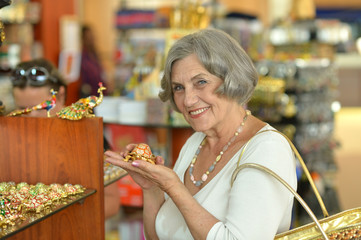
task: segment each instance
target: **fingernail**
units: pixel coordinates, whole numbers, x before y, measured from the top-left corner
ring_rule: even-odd
[[[132,165],[132,166],[137,167],[139,166],[139,162],[134,162],[133,160]]]

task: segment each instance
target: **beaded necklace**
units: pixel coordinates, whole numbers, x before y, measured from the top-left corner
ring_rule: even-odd
[[[195,178],[193,174],[194,169],[194,165],[196,162],[199,154],[206,141],[206,136],[203,140],[199,146],[191,162],[189,169],[190,178],[193,184],[198,187],[202,185],[207,179],[209,174],[214,170],[216,164],[221,160],[222,156],[224,153],[235,140],[239,134],[242,130],[245,123],[248,117],[252,113],[248,110],[246,110],[246,114],[243,119],[243,121],[237,129],[234,135],[233,136],[223,148],[218,155],[213,163],[203,175],[202,174],[201,180],[195,180]]]

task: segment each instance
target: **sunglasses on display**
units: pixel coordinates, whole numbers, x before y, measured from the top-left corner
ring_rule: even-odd
[[[55,83],[57,82],[57,79],[51,76],[47,69],[43,67],[33,67],[26,70],[19,68],[14,69],[11,76],[11,80],[14,86],[15,85],[19,85],[24,84],[27,80],[31,86],[41,86],[45,84],[46,84],[47,80],[49,80]]]

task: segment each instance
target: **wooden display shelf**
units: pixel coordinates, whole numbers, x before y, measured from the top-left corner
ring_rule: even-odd
[[[76,121],[72,121],[55,118],[9,117],[0,117],[0,182],[26,182],[30,184],[41,182],[45,184],[58,183],[63,184],[67,183],[80,184],[88,189],[93,189],[97,192],[90,196],[81,204],[74,204],[34,225],[23,230],[7,239],[13,240],[18,239],[35,239],[39,240],[58,239],[99,239],[105,239],[104,218],[104,182],[103,159],[103,123],[101,118],[89,118]]]

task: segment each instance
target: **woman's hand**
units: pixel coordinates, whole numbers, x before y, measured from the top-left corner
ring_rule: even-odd
[[[125,162],[124,159],[134,148],[138,144],[130,144],[126,146],[126,151],[118,153],[111,151],[107,151],[104,153],[105,157],[105,161],[106,161],[112,164],[120,167],[126,170],[135,182],[143,189],[149,189],[153,187],[154,185],[151,181],[143,177],[141,174],[137,173],[136,168],[132,166],[132,162]]]
[[[126,156],[137,144],[130,144],[126,146],[126,152],[117,153],[112,151],[105,151],[105,160],[110,163],[114,165],[118,166],[126,170],[136,183],[144,190],[149,190],[156,186],[157,186],[164,191],[168,192],[167,191],[176,181],[180,182],[177,176],[174,171],[164,166],[164,160],[161,156],[157,156],[155,160],[155,165],[142,160],[136,160],[132,162],[126,162],[123,160]]]

